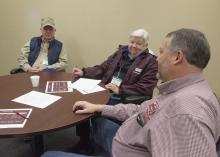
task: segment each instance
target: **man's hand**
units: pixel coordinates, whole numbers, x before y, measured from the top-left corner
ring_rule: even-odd
[[[29,70],[28,68],[28,72],[40,72],[42,70],[38,67],[37,66],[33,67],[32,66]]]
[[[74,75],[83,76],[83,71],[81,69],[74,67],[72,71],[73,76]]]
[[[97,104],[93,104],[85,101],[77,101],[73,106],[73,112],[75,112],[77,114],[85,114],[97,112],[102,112],[102,111],[104,107],[104,105]]]
[[[83,71],[80,69],[76,67],[74,67],[72,71],[72,79],[74,80],[79,77],[83,76]]]
[[[113,90],[111,91],[115,94],[119,94],[119,87],[117,85],[110,83],[108,84],[107,84],[104,86],[108,89]]]

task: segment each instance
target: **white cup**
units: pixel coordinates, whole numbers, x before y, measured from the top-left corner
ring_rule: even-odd
[[[38,75],[32,75],[31,77],[30,75],[31,82],[33,87],[38,87],[39,85],[40,76]]]

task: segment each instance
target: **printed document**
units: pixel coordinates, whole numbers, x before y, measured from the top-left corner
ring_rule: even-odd
[[[32,109],[30,108],[20,108],[18,109],[0,109],[0,128],[23,128],[32,111]]]
[[[73,88],[71,88],[71,81],[47,81],[45,92],[46,93],[59,93],[68,92],[72,92],[73,90]]]

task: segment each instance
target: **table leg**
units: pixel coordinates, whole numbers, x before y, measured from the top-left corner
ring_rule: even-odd
[[[44,148],[43,135],[35,135],[34,137],[33,135],[32,148],[33,152],[36,157],[40,157],[44,152]]]

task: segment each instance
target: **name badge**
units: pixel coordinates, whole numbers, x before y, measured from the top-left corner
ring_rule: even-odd
[[[118,86],[120,86],[120,85],[122,81],[120,78],[113,76],[112,80],[111,81],[112,84],[114,84]]]
[[[48,61],[44,59],[43,58],[42,64],[44,65],[48,65]]]

